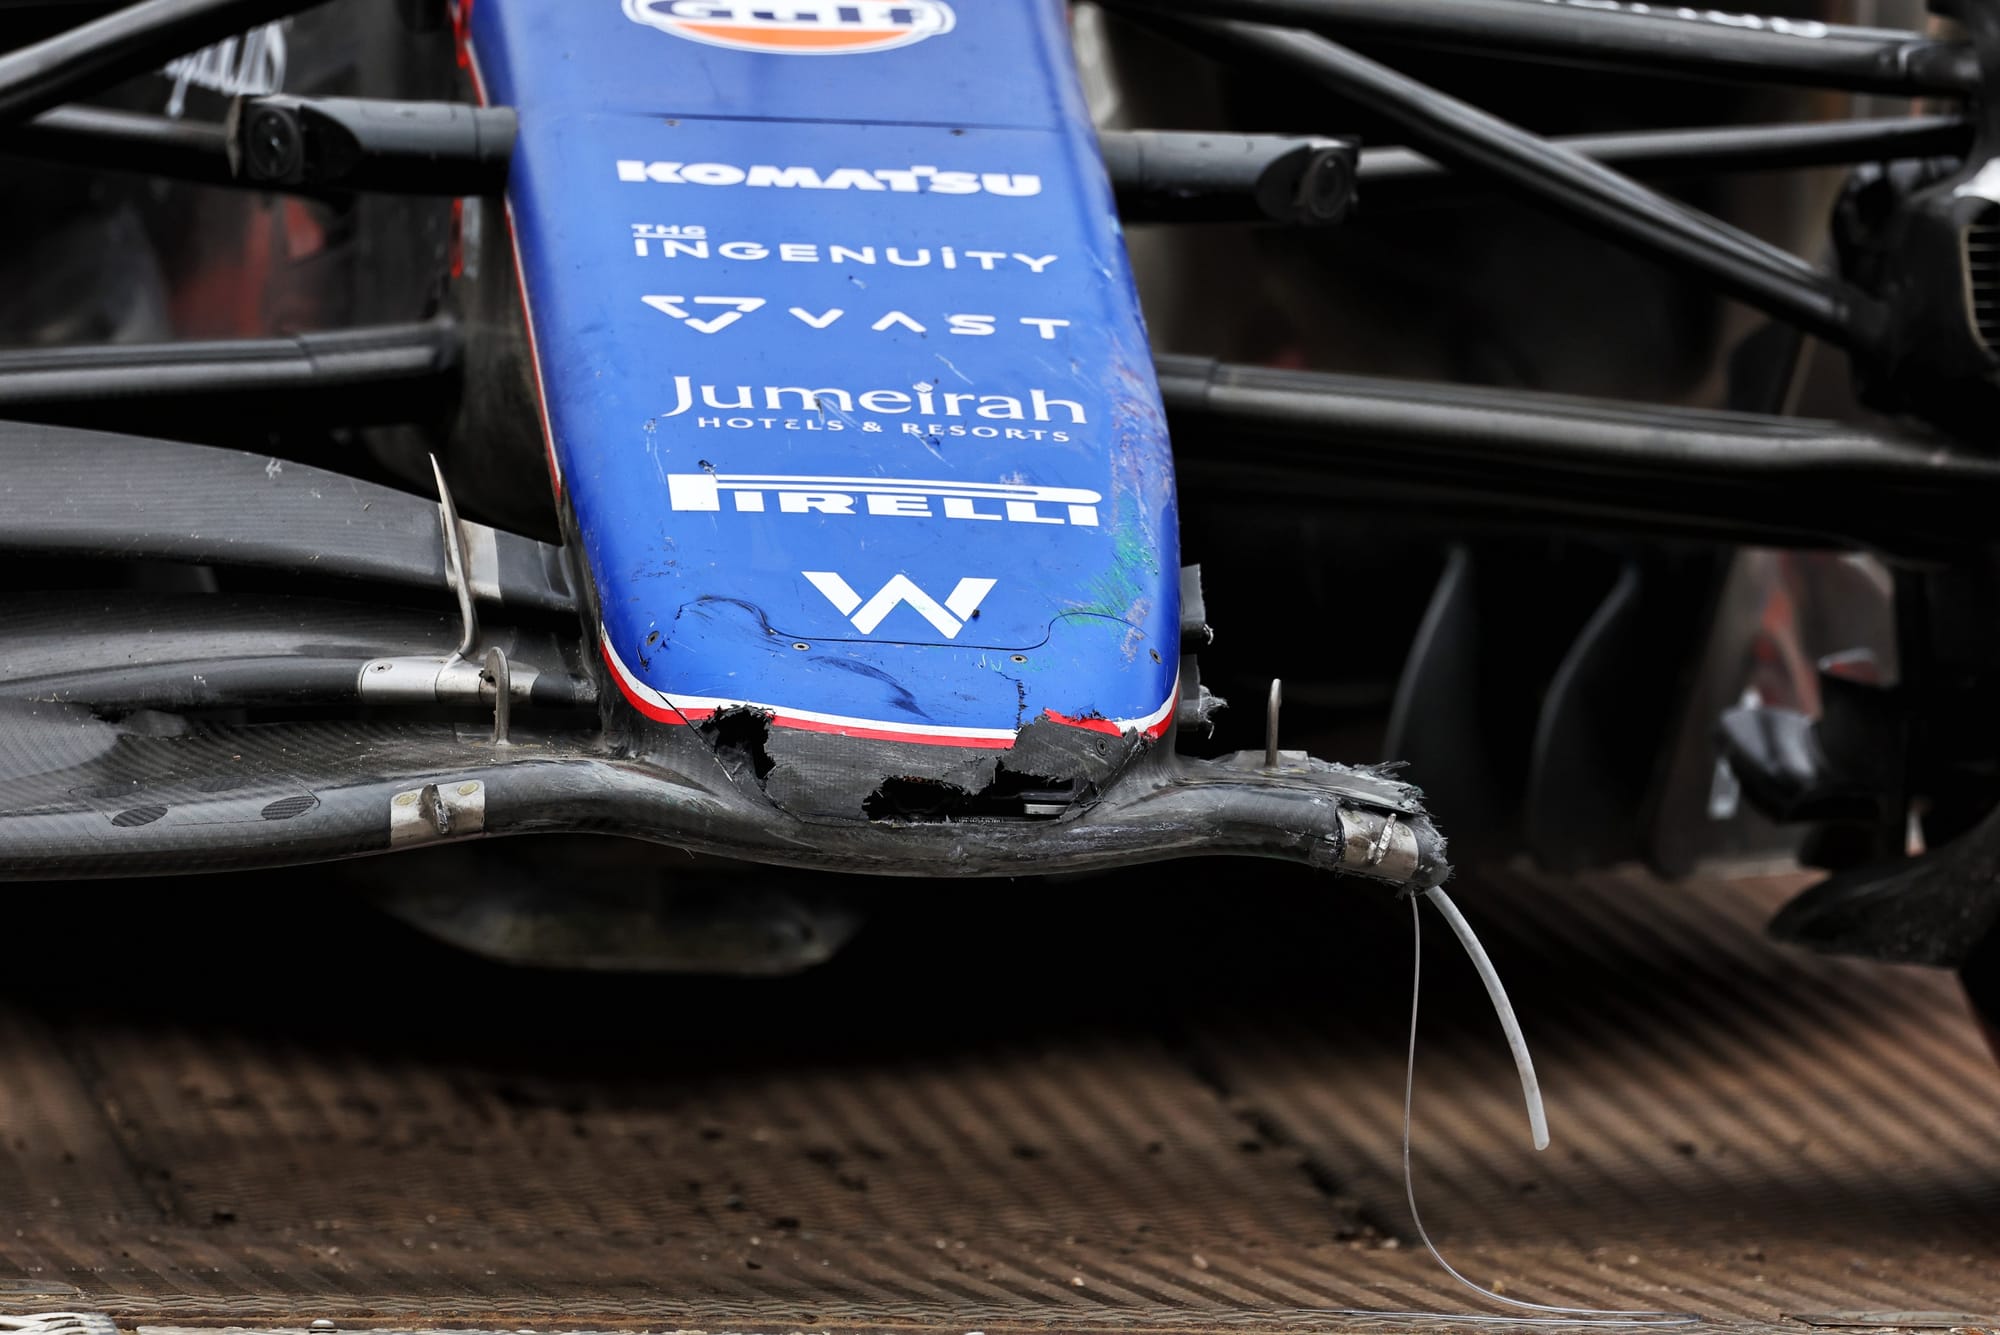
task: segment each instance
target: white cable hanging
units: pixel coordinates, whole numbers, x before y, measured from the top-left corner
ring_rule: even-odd
[[[1541,1316],[1399,1312],[1377,1312],[1373,1315],[1423,1318],[1467,1323],[1573,1327],[1698,1324],[1699,1318],[1686,1314],[1658,1311],[1587,1308],[1536,1303],[1500,1295],[1470,1280],[1445,1259],[1425,1229],[1416,1201],[1412,1160],[1413,1097],[1421,979],[1422,936],[1420,911],[1414,896],[1410,899],[1414,949],[1401,1144],[1405,1193],[1414,1230],[1431,1257],[1458,1282],[1489,1301]],[[1421,892],[1444,917],[1470,958],[1483,983],[1505,1033],[1519,1074],[1535,1149],[1546,1149],[1549,1138],[1540,1088],[1523,1033],[1494,966],[1467,920],[1441,888]]]

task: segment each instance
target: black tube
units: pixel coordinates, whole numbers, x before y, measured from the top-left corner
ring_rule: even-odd
[[[312,194],[355,190],[445,196],[495,194],[504,189],[516,124],[512,108],[482,108],[459,104],[352,99],[302,99],[276,96],[238,99],[226,124],[212,124],[78,105],[58,106],[21,125],[0,129],[0,154],[57,162],[67,166],[136,171],[202,183]]]
[[[1973,125],[1954,116],[1926,116],[1583,135],[1552,138],[1547,142],[1635,176],[1696,176],[1723,172],[1791,169],[1926,157],[1963,156],[1973,140]],[[1451,169],[1409,148],[1370,148],[1362,152],[1357,176],[1373,201],[1378,190],[1393,190],[1452,179]]]
[[[154,68],[177,55],[269,21],[313,7],[325,0],[142,0],[31,45],[0,54],[0,126],[23,121],[60,104]]]
[[[1347,37],[1375,37],[1479,54],[1540,58],[1631,73],[1675,74],[1913,96],[1975,94],[1982,84],[1976,57],[1968,44],[1927,39],[1906,31],[1842,27],[1809,21],[1768,18],[1674,5],[1609,7],[1556,0],[1146,0],[1133,16],[1204,14],[1314,30]]]
[[[1308,33],[1228,20],[1196,20],[1167,26],[1177,36],[1195,35],[1300,70],[1335,92],[1359,102],[1398,125],[1415,147],[1452,166],[1485,176],[1627,246],[1694,273],[1763,311],[1850,350],[1872,352],[1883,337],[1887,314],[1876,300],[1779,248],[1656,193],[1578,153],[1565,149],[1323,38]]]
[[[513,110],[451,103],[341,98],[310,99],[272,95],[239,99],[231,108],[227,128],[232,163],[245,182],[290,189],[383,191],[454,196],[496,194],[504,189],[517,124]]]
[[[346,423],[383,420],[413,411],[433,390],[439,400],[448,394],[459,359],[459,334],[451,321],[434,321],[303,334],[287,338],[181,342],[147,345],[89,345],[0,352],[0,419],[95,425],[181,411],[218,413],[251,399]]]
[[[1138,130],[1099,132],[1099,147],[1113,184],[1121,217],[1127,222],[1263,222],[1302,226],[1326,226],[1344,220],[1353,205],[1356,149],[1352,141],[1270,135]]]
[[[358,679],[367,660],[283,656],[208,660],[126,666],[100,666],[55,677],[6,682],[0,690],[7,697],[89,705],[96,708],[121,711],[143,709],[182,710],[356,705],[360,698]]]
[[[1321,505],[1399,496],[1432,513],[1473,513],[1540,524],[1562,517],[1784,545],[1856,545],[1925,558],[1991,539],[1991,515],[2000,503],[2000,461],[1921,440],[1897,439],[1837,424],[1561,396],[1227,365],[1200,358],[1161,355],[1155,362],[1186,492],[1204,498]]]
[[[138,171],[208,184],[235,184],[227,154],[227,143],[221,125],[77,105],[65,105],[42,113],[31,121],[0,130],[0,155],[34,158],[73,167]]]
[[[233,709],[352,708],[364,703],[380,709],[395,709],[397,704],[365,700],[358,683],[369,660],[284,655],[96,667],[55,676],[0,683],[0,697],[82,704],[103,710],[155,709],[169,711]],[[559,710],[589,709],[596,704],[596,688],[589,678],[560,672],[539,674],[517,707]],[[469,701],[456,707],[473,708]]]

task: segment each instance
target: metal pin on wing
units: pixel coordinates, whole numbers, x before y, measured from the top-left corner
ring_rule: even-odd
[[[1276,770],[1279,760],[1278,734],[1280,709],[1282,697],[1280,679],[1273,679],[1270,686],[1267,703],[1266,742],[1264,768]]]
[[[445,553],[447,579],[456,594],[461,618],[460,642],[453,656],[454,661],[468,658],[478,639],[477,615],[472,593],[465,533],[439,462],[434,454],[430,456],[439,499],[439,509]]]
[[[511,670],[505,652],[497,645],[488,648],[484,657],[484,677],[492,684],[494,691],[494,721],[492,741],[495,746],[509,745],[511,697]]]

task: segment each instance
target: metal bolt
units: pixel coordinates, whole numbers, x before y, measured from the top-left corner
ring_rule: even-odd
[[[302,150],[298,124],[291,115],[275,108],[262,108],[253,115],[246,136],[246,159],[252,179],[271,180],[284,178],[298,171]]]
[[[395,805],[406,807],[414,805],[419,801],[419,795],[414,792],[406,792],[395,796],[394,801]]]
[[[1351,204],[1351,172],[1345,155],[1336,149],[1320,152],[1309,164],[1299,180],[1295,201],[1307,220],[1323,223],[1336,222],[1344,216]]]
[[[462,796],[470,796],[478,790],[478,786],[477,782],[467,782],[459,785],[457,791]]]

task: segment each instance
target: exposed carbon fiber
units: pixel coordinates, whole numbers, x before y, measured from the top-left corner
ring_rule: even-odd
[[[339,882],[258,878],[127,888],[84,886],[12,901],[14,954],[0,979],[0,1218],[4,1310],[107,1310],[129,1325],[369,1325],[741,1330],[1409,1330],[1436,1323],[1361,1321],[1326,1308],[1465,1309],[1474,1305],[1412,1244],[1396,1164],[1410,929],[1405,907],[1318,892],[1327,882],[1274,869],[1261,876],[1119,877],[1056,885],[937,882],[882,901],[874,926],[831,966],[788,981],[641,980],[511,971],[449,954],[372,919]],[[1818,958],[1764,942],[1758,928],[1797,881],[1660,883],[1616,874],[1573,883],[1510,876],[1455,885],[1513,989],[1550,1095],[1555,1147],[1529,1152],[1512,1073],[1479,987],[1455,950],[1432,933],[1419,1085],[1418,1189],[1437,1238],[1474,1277],[1531,1300],[1692,1309],[1731,1334],[1802,1327],[1785,1313],[1893,1327],[1875,1312],[1965,1313],[1957,1325],[1990,1331],[2000,1297],[2000,1078],[1947,974]],[[450,852],[355,870],[454,882]],[[697,875],[676,857],[658,874]]]
[[[61,558],[157,559],[265,569],[291,574],[362,580],[430,593],[446,590],[445,557],[437,506],[432,500],[312,467],[225,449],[63,428],[0,422],[0,551]],[[521,611],[566,612],[573,606],[557,548],[469,523],[475,591]],[[490,581],[482,581],[478,551],[491,551]]]

